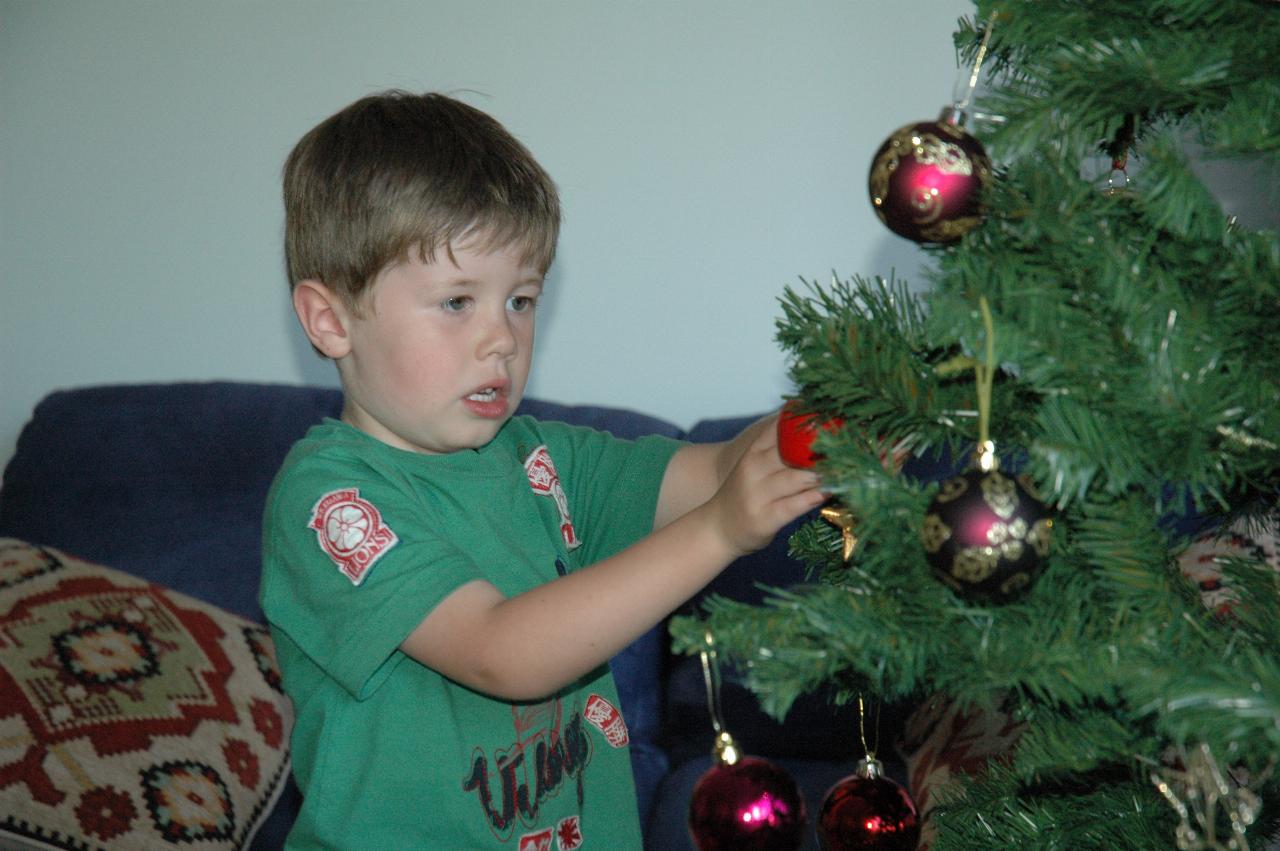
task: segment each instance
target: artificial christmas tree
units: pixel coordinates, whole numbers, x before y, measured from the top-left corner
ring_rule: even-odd
[[[708,627],[764,708],[781,717],[799,694],[834,686],[837,695],[920,701],[935,717],[998,718],[1000,751],[986,752],[929,804],[933,848],[1261,848],[1280,817],[1280,585],[1274,565],[1274,533],[1280,468],[1280,234],[1230,217],[1203,182],[1193,161],[1248,157],[1276,168],[1280,143],[1280,4],[1272,0],[1160,0],[1122,4],[1085,0],[982,1],[955,36],[962,55],[972,59],[988,27],[991,79],[976,101],[969,129],[992,157],[993,177],[983,196],[984,220],[953,244],[933,246],[929,292],[914,296],[901,281],[856,278],[787,291],[777,337],[790,356],[799,407],[842,427],[818,432],[812,447],[833,497],[857,519],[857,548],[846,562],[840,530],[817,520],[792,538],[792,551],[814,567],[812,585],[778,590],[760,607],[712,599],[702,616],[673,622],[676,644],[694,653]],[[1024,476],[1053,515],[1052,545],[1032,586],[1010,599],[969,598],[934,578],[920,536],[939,483],[967,468],[980,433],[971,367],[982,363],[990,331],[995,341],[988,424],[1004,472]],[[917,457],[901,475],[881,463],[877,446],[908,447]],[[920,479],[925,460],[940,474]]]

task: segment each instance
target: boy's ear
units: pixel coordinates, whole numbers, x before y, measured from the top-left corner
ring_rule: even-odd
[[[313,280],[304,280],[297,283],[292,292],[292,301],[295,312],[305,333],[313,346],[324,355],[336,361],[350,352],[350,340],[348,332],[349,314],[343,301],[323,283]]]

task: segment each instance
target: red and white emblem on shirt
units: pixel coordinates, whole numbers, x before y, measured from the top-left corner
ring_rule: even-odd
[[[354,585],[360,585],[376,561],[398,542],[398,537],[382,520],[381,514],[373,504],[361,498],[358,489],[339,489],[326,494],[319,499],[313,508],[308,528],[315,529],[320,546]]]
[[[557,842],[559,851],[574,851],[582,846],[583,838],[580,828],[579,816],[574,815],[561,820],[556,828]]]
[[[626,746],[629,741],[629,733],[624,719],[620,712],[607,699],[596,694],[592,694],[589,698],[583,713],[586,720],[602,732],[611,746],[618,748]]]
[[[533,833],[526,834],[520,837],[518,845],[518,851],[551,851],[553,839],[553,829],[549,827]]]
[[[560,531],[567,548],[571,551],[582,544],[577,536],[569,512],[568,499],[546,446],[542,445],[533,451],[523,463],[532,489],[537,494],[551,497],[555,502],[560,518]]]

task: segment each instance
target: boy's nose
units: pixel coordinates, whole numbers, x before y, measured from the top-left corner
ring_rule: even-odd
[[[515,353],[518,343],[514,330],[504,309],[500,315],[490,318],[486,325],[481,341],[479,354],[482,359],[495,354],[503,358],[508,357]]]

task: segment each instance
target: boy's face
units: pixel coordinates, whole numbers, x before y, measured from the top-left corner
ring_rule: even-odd
[[[481,253],[466,247],[454,247],[452,260],[442,249],[430,264],[416,258],[390,266],[378,274],[368,295],[363,318],[347,317],[350,351],[339,363],[346,395],[343,420],[393,446],[415,452],[438,454],[479,447],[490,441],[521,401],[529,373],[535,326],[535,307],[542,290],[543,273],[526,263],[519,250],[512,247]]]

